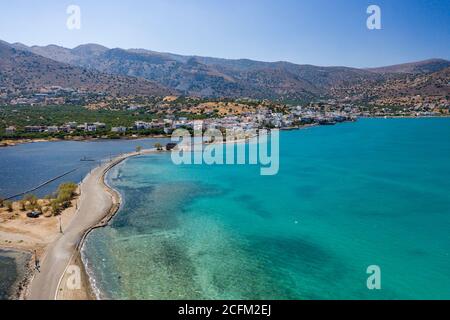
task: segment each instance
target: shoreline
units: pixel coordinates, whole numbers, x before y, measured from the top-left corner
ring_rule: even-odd
[[[122,202],[122,198],[119,192],[110,186],[106,181],[106,177],[110,170],[132,157],[143,154],[144,150],[140,153],[136,154],[133,153],[117,162],[110,165],[105,168],[99,182],[111,196],[113,200],[113,204],[109,211],[105,216],[98,224],[93,226],[86,231],[77,248],[77,252],[73,262],[76,265],[82,270],[82,278],[85,278],[87,284],[85,287],[86,291],[85,294],[91,298],[88,300],[100,300],[100,295],[99,290],[93,282],[95,281],[94,277],[89,273],[87,264],[83,254],[83,248],[86,240],[90,233],[97,229],[106,227],[119,210]],[[55,300],[58,300],[58,291],[55,296]],[[156,150],[151,149],[151,152],[155,152]],[[149,153],[150,153],[150,150],[145,150]]]
[[[153,148],[139,153],[134,152],[121,155],[95,169],[85,177],[80,185],[81,193],[79,207],[73,219],[65,230],[63,235],[58,238],[46,248],[45,253],[41,260],[41,272],[34,272],[30,279],[25,295],[25,299],[36,300],[85,300],[94,299],[92,287],[82,259],[81,249],[87,236],[94,230],[108,224],[120,207],[121,200],[116,191],[107,185],[104,181],[106,174],[114,167],[130,157],[156,152]],[[78,267],[82,283],[81,288],[73,289],[67,288],[67,280],[72,274],[68,267]]]
[[[99,223],[93,226],[86,231],[77,248],[77,252],[71,260],[73,264],[78,266],[82,272],[82,281],[89,283],[85,288],[85,295],[91,299],[88,300],[101,300],[101,291],[95,284],[95,279],[92,274],[88,271],[88,267],[83,256],[83,247],[89,234],[95,230],[101,228],[106,227],[109,223],[119,211],[123,200],[119,191],[110,186],[106,180],[106,177],[110,170],[129,159],[136,156],[145,155],[155,153],[164,153],[168,151],[159,151],[156,149],[146,149],[148,150],[143,150],[139,153],[136,152],[124,155],[120,160],[118,159],[105,168],[99,181],[99,182],[111,196],[114,200],[113,205],[109,210],[109,211]],[[233,141],[215,142],[211,144],[221,144],[225,145],[230,144],[240,144],[249,142],[249,138],[244,138]],[[64,295],[57,291],[55,295],[55,300],[59,300],[58,297]],[[64,280],[64,275],[62,275],[61,280]]]
[[[83,258],[83,247],[87,238],[92,231],[107,226],[120,209],[122,202],[122,197],[119,191],[110,186],[106,181],[106,177],[109,171],[118,165],[133,157],[155,153],[163,153],[168,151],[159,151],[155,149],[147,149],[140,152],[135,152],[124,154],[101,166],[97,169],[101,170],[101,174],[96,183],[109,195],[112,202],[108,209],[104,213],[102,218],[96,223],[85,230],[59,279],[54,296],[53,300],[97,300],[101,299],[101,293],[94,283],[95,280],[88,270],[87,264]],[[77,266],[81,272],[81,281],[83,285],[79,291],[74,294],[64,285],[65,280],[67,281],[70,275],[67,271],[69,266]],[[248,143],[250,139],[239,139],[239,140],[227,142],[218,142],[216,143],[225,145],[229,143],[241,144],[242,143]],[[90,177],[91,173],[84,178],[80,188]],[[29,282],[29,286],[33,285],[33,277]],[[29,291],[27,287],[27,295],[24,297],[27,298]]]
[[[52,137],[46,138],[26,139],[28,138],[10,139],[6,139],[0,140],[0,148],[5,148],[12,147],[23,144],[46,142],[59,142],[63,141],[82,142],[105,141],[116,140],[134,140],[155,139],[159,139],[170,138],[170,135],[152,135],[150,136],[137,136],[139,137],[127,136],[121,137],[117,139],[103,138],[99,138],[76,136],[70,139],[58,138]],[[417,116],[412,115],[396,116],[392,115],[380,116],[361,116],[357,118],[365,119],[413,119],[436,118],[449,118],[450,115],[444,114],[443,115]],[[281,131],[300,130],[306,127],[311,126],[319,126],[319,124],[314,124],[295,127],[278,128]]]
[[[88,270],[87,262],[85,262],[86,258],[83,258],[83,247],[87,238],[92,231],[101,228],[106,227],[109,223],[119,211],[123,202],[122,197],[119,191],[110,186],[106,180],[106,177],[109,171],[118,165],[135,156],[145,155],[155,153],[160,153],[171,152],[169,151],[159,151],[156,149],[147,149],[142,151],[139,153],[136,152],[124,155],[124,157],[116,162],[106,167],[103,171],[102,177],[99,182],[111,196],[115,200],[113,205],[103,219],[97,224],[91,227],[84,235],[77,248],[77,251],[71,260],[73,264],[78,266],[82,272],[82,281],[89,283],[85,288],[85,295],[91,300],[101,300],[102,291],[95,285],[95,278]],[[247,137],[232,141],[214,142],[208,145],[220,144],[225,146],[229,144],[248,144],[253,137]],[[59,300],[58,297],[62,295],[64,299],[64,295],[59,292],[56,292],[55,296],[55,300]],[[306,129],[312,127],[310,124],[305,126],[296,129]],[[64,279],[64,275],[62,275],[60,282]],[[184,149],[184,151],[194,151],[192,150],[188,150]],[[201,145],[206,146],[203,142]]]
[[[135,141],[149,139],[165,139],[170,138],[170,136],[164,135],[156,135],[152,136],[144,136],[134,137],[130,136],[122,137],[118,139],[104,138],[85,138],[82,136],[77,136],[72,139],[50,138],[26,139],[8,139],[0,140],[0,148],[5,148],[12,147],[24,144],[40,143],[45,142],[85,142],[108,141],[121,141],[119,140],[128,141]]]
[[[16,270],[18,270],[17,277],[14,282],[9,288],[9,295],[8,300],[23,300],[23,297],[25,290],[29,283],[29,276],[32,272],[32,258],[33,254],[30,250],[11,247],[5,246],[0,247],[0,252],[2,257],[10,258],[14,259],[14,263],[16,264]],[[26,257],[26,264],[21,265],[20,268],[17,260]]]

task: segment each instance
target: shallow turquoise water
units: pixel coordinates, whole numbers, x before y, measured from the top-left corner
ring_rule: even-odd
[[[109,183],[120,191],[124,199],[123,207],[109,227],[97,230],[89,236],[83,252],[103,298],[136,299],[450,299],[450,119],[442,119],[363,119],[358,122],[281,133],[280,172],[275,176],[260,176],[257,166],[174,166],[167,155],[152,155],[131,159],[113,170],[108,177]],[[368,290],[366,268],[377,264],[381,269],[381,290]]]

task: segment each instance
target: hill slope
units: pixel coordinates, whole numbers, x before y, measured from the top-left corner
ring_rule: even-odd
[[[73,49],[69,49],[52,45],[43,47],[28,47],[21,44],[13,44],[16,48],[28,51],[56,61],[113,75],[147,79],[183,94],[205,97],[239,97],[306,100],[321,98],[341,98],[348,94],[359,97],[364,101],[376,95],[374,88],[382,92],[400,95],[418,91],[414,79],[436,73],[433,77],[429,78],[425,94],[433,92],[444,96],[448,86],[441,72],[450,66],[449,60],[435,59],[380,68],[362,69],[343,67],[321,67],[309,65],[301,65],[285,62],[264,62],[245,59],[234,60],[194,56],[185,56],[168,53],[163,53],[141,49],[111,49],[95,44],[82,45]]]
[[[383,74],[391,74],[395,73],[400,74],[423,74],[437,72],[446,68],[450,67],[450,61],[445,60],[441,59],[430,59],[428,60],[402,64],[378,68],[374,68],[366,69],[372,72]]]
[[[170,94],[174,90],[169,90],[158,84],[147,80],[124,76],[107,74],[94,70],[89,70],[76,66],[52,60],[28,51],[19,50],[4,43],[0,43],[0,87],[6,88],[11,91],[35,91],[43,87],[58,86],[76,89],[88,92],[106,92],[112,95],[126,95],[130,94],[141,95],[159,95]],[[53,49],[51,45],[43,49],[38,49],[46,52]]]
[[[29,51],[57,61],[71,64],[112,74],[139,77],[154,81],[188,95],[194,95],[210,97],[235,97],[270,98],[311,98],[326,95],[332,86],[344,84],[353,84],[364,79],[377,79],[382,76],[369,71],[342,67],[319,67],[308,65],[300,65],[284,62],[269,63],[243,59],[239,60],[232,60],[202,57],[176,55],[168,53],[161,53],[140,49],[125,50],[121,49],[109,49],[96,45],[90,44],[71,49],[54,46],[38,47],[28,47]],[[24,45],[14,44],[22,49]]]

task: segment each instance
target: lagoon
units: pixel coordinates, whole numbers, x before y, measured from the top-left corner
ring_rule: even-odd
[[[144,148],[152,148],[156,142],[166,143],[169,139],[143,139],[139,140],[109,140],[87,141],[80,142],[72,141],[43,142],[23,144],[12,147],[0,148],[0,196],[6,198],[23,192],[41,184],[51,179],[71,170],[77,169],[76,171],[33,192],[39,197],[43,197],[50,193],[55,191],[60,183],[69,181],[77,183],[81,181],[91,169],[99,164],[102,160],[106,160],[119,154],[135,151],[136,146],[141,146]],[[79,160],[85,157],[94,161],[83,162]]]

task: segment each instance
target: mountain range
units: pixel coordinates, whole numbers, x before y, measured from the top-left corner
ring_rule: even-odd
[[[10,93],[18,92],[22,93],[35,92],[43,87],[58,86],[77,89],[88,92],[106,93],[114,95],[145,95],[149,94],[158,95],[162,95],[173,94],[175,90],[171,90],[155,82],[139,78],[119,75],[109,74],[90,69],[79,67],[75,65],[59,62],[33,53],[28,50],[21,50],[4,43],[0,43],[0,88],[6,88]]]
[[[0,45],[0,86],[24,86],[32,88],[41,85],[51,84],[109,92],[116,94],[145,94],[162,95],[173,94],[206,97],[239,97],[299,100],[310,100],[320,98],[342,98],[348,95],[359,96],[362,100],[373,99],[388,95],[428,94],[439,95],[448,100],[450,60],[436,59],[378,68],[362,69],[343,67],[324,67],[309,65],[302,65],[286,62],[265,62],[242,59],[236,60],[194,56],[185,56],[139,49],[110,49],[97,44],[87,44],[70,49],[54,45],[42,46],[28,46],[18,43],[11,44],[3,42]]]

